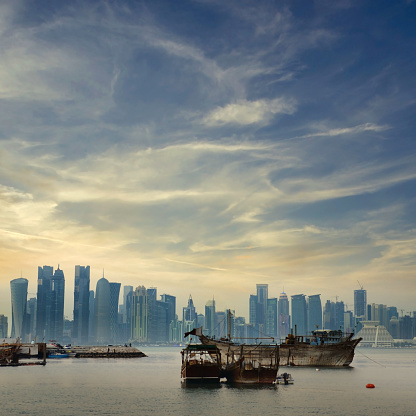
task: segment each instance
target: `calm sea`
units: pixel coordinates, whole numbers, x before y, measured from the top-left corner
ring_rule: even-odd
[[[183,387],[180,378],[180,348],[151,347],[142,349],[149,357],[134,359],[63,359],[49,360],[45,367],[39,366],[11,368],[0,368],[0,415],[146,415],[211,416],[215,415],[238,416],[281,415],[416,415],[416,350],[394,349],[385,350],[369,349],[357,349],[352,368],[324,369],[318,371],[314,368],[282,368],[280,372],[289,371],[295,380],[294,385],[267,387],[231,387],[224,383],[216,387]],[[366,389],[367,382],[375,384],[375,389]]]

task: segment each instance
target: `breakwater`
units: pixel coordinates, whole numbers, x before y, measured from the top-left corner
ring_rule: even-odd
[[[146,357],[146,354],[134,347],[124,346],[72,346],[69,351],[72,357],[79,358],[133,358]]]

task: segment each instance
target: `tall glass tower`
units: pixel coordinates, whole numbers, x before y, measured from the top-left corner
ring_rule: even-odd
[[[265,332],[267,325],[267,311],[268,289],[268,284],[256,284],[257,294],[257,301],[258,305],[257,309],[256,324],[263,327],[262,328]]]
[[[40,267],[39,265],[38,270],[37,293],[37,301],[36,324],[36,331],[38,342],[49,340],[49,329],[51,310],[51,280],[53,276],[53,267],[49,266]]]
[[[216,317],[215,304],[215,300],[213,299],[207,302],[205,306],[205,327],[206,331],[209,336],[218,336],[215,332],[216,328]]]
[[[49,322],[47,322],[47,328],[49,328],[49,334],[48,338],[62,342],[63,335],[64,319],[64,305],[65,283],[64,272],[60,269],[58,264],[58,269],[55,270],[54,274],[51,279],[51,283],[50,304],[50,311]]]
[[[95,341],[99,344],[107,344],[110,339],[110,284],[108,280],[103,277],[97,282],[95,299],[94,306],[94,314],[95,336]]]
[[[111,282],[110,285],[110,338],[112,343],[116,343],[118,339],[118,308],[121,283]]]
[[[295,295],[291,296],[291,306],[292,324],[294,328],[296,328],[295,332],[298,335],[307,335],[307,311],[306,298],[304,294]]]
[[[290,330],[290,323],[289,304],[288,295],[284,292],[282,292],[279,297],[278,306],[278,335],[281,339],[285,339],[288,334],[289,334]]]
[[[13,338],[18,337],[23,339],[25,335],[25,322],[26,310],[27,298],[28,280],[24,278],[13,279],[10,283],[11,293],[12,319],[11,336]]]
[[[88,343],[89,331],[89,320],[90,276],[90,266],[84,266],[76,265],[75,268],[74,302],[72,336],[72,341],[84,345]]]
[[[308,297],[308,334],[317,329],[322,329],[322,306],[321,301],[320,294],[316,295],[312,295]]]
[[[354,290],[354,316],[357,317],[362,317],[367,320],[366,311],[367,313],[367,294],[366,290],[362,289],[358,290]]]
[[[133,293],[132,298],[132,304],[131,327],[131,339],[140,342],[148,342],[147,321],[147,310],[148,312],[147,303],[147,289],[143,286],[138,286]]]

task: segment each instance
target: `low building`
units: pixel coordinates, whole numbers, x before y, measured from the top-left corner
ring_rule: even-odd
[[[390,334],[385,327],[379,324],[379,321],[362,321],[363,328],[356,334],[355,338],[361,337],[362,339],[358,346],[363,347],[394,347],[394,339]]]

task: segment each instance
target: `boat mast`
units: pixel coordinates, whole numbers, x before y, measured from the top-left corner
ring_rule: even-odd
[[[231,341],[231,311],[232,310],[228,309],[228,340]]]

